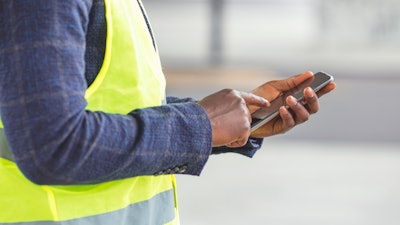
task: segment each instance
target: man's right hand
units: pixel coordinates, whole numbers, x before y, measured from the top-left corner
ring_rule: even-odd
[[[212,131],[212,143],[214,147],[218,146],[239,147],[245,145],[250,135],[251,115],[247,106],[252,105],[260,107],[265,107],[269,106],[269,102],[265,99],[251,93],[241,92],[230,89],[225,89],[208,96],[201,100],[199,103],[205,110],[210,120]]]

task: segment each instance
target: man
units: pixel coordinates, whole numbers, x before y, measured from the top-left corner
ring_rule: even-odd
[[[279,118],[265,125],[250,137],[250,113],[260,107],[266,107],[270,104],[265,99],[273,99],[283,92],[313,75],[309,72],[285,80],[269,82],[248,93],[226,89],[208,96],[199,101],[165,97],[165,84],[154,38],[141,2],[134,0],[120,0],[66,1],[40,0],[34,1],[15,0],[0,2],[0,109],[3,128],[0,133],[0,224],[178,224],[174,174],[199,175],[209,156],[214,152],[237,152],[251,157],[260,147],[263,137],[282,133],[303,122],[319,109],[317,95],[310,88],[305,91],[305,101],[300,104],[293,98],[286,99],[290,109],[281,108]],[[321,95],[335,88],[333,83],[317,94]]]

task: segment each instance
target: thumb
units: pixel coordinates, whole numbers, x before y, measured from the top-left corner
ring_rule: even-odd
[[[293,88],[297,86],[305,81],[310,78],[313,77],[313,73],[309,71],[302,73],[291,77],[286,80],[287,88],[288,90]]]

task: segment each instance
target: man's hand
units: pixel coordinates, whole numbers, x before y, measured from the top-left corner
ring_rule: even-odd
[[[252,133],[251,136],[261,138],[283,133],[288,131],[295,126],[308,120],[311,114],[317,113],[319,109],[319,103],[318,98],[336,88],[336,84],[332,82],[316,93],[310,88],[306,88],[304,91],[304,101],[299,102],[290,95],[286,100],[286,102],[289,108],[281,107],[279,112],[280,116],[272,120]],[[271,101],[280,96],[284,92],[293,88],[314,75],[312,72],[307,72],[282,80],[270,81],[258,87],[251,92],[254,94],[263,97]],[[251,113],[258,109],[258,107],[252,106],[248,106]]]
[[[213,146],[220,146],[239,147],[245,145],[250,135],[251,114],[247,106],[264,107],[269,106],[269,102],[265,99],[254,94],[250,93],[241,92],[229,89],[225,89],[208,96],[201,100],[199,103],[205,110],[210,120],[212,131],[212,140]]]

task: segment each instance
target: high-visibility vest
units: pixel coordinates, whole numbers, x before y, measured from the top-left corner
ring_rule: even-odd
[[[36,185],[24,177],[14,161],[6,143],[3,129],[0,129],[0,224],[66,224],[70,225],[81,224],[111,225],[134,224],[179,224],[177,209],[174,175],[150,176],[143,176],[91,185],[52,186],[48,185]],[[141,3],[134,0],[105,0],[107,28],[106,50],[103,65],[95,80],[87,90],[85,97],[88,103],[87,110],[126,114],[134,109],[160,105],[165,96],[165,81],[157,52],[153,43]]]

